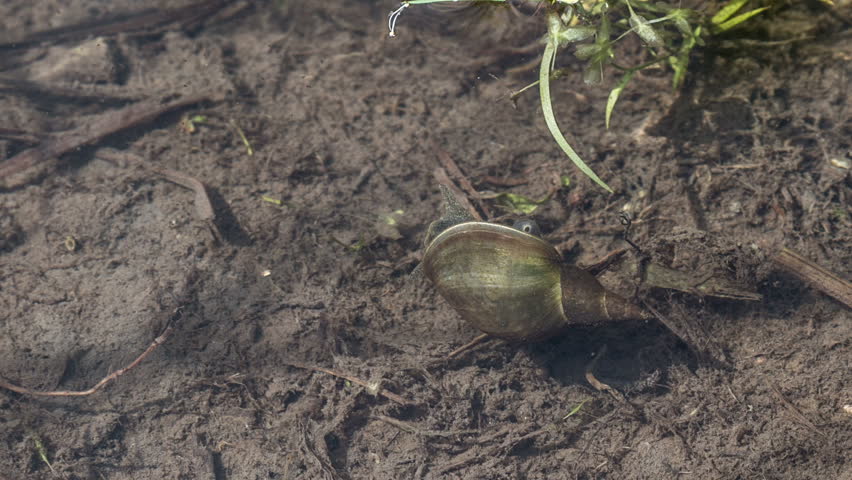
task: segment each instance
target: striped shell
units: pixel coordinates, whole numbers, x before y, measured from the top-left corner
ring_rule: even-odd
[[[565,328],[567,323],[563,309],[561,279],[561,257],[554,247],[542,239],[508,226],[482,222],[464,222],[446,229],[431,241],[424,254],[422,266],[425,275],[432,281],[439,293],[464,319],[483,332],[505,339],[526,341],[549,337]]]

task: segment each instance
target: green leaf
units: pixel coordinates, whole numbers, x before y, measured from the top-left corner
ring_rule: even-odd
[[[661,38],[651,26],[649,21],[634,11],[630,2],[626,0],[627,5],[630,13],[629,22],[632,30],[636,32],[639,37],[649,46],[658,47],[662,46],[663,42]],[[663,21],[667,18],[656,19],[653,23]]]
[[[32,436],[35,446],[37,452],[39,457],[49,468],[52,473],[54,470],[49,460],[47,449],[44,444],[38,436],[33,432]]]
[[[587,44],[577,45],[575,52],[576,57],[582,60],[587,60],[598,55],[601,51],[601,46],[595,43],[596,44]]]
[[[670,56],[668,59],[669,63],[672,68],[674,72],[672,82],[673,89],[679,88],[685,78],[686,74],[686,63],[681,52],[677,55]]]
[[[265,195],[261,196],[262,201],[273,204],[277,206],[282,206],[284,205],[283,201],[277,198]]]
[[[693,48],[697,45],[704,45],[700,37],[702,30],[699,25],[691,35],[685,38],[677,54],[668,57],[668,61],[674,72],[672,79],[673,90],[679,88],[685,79],[686,74],[689,61],[689,56]]]
[[[611,48],[610,35],[610,22],[607,16],[603,16],[601,19],[598,30],[596,39],[596,43],[606,47],[607,48]],[[605,4],[607,2],[599,2]]]
[[[589,26],[572,26],[563,28],[558,32],[557,37],[560,44],[561,45],[568,43],[573,43],[582,41],[592,37],[596,32],[596,28]]]
[[[723,32],[728,30],[743,22],[756,15],[770,8],[771,7],[763,7],[741,14],[733,18],[722,23],[717,26],[719,32]]]
[[[597,85],[603,82],[603,62],[597,59],[595,59],[586,66],[583,77],[586,84],[591,85]]]
[[[659,47],[663,46],[663,40],[645,18],[635,13],[631,10],[631,14],[629,20],[630,25],[640,38],[648,45],[654,47]]]
[[[692,30],[688,21],[685,15],[680,14],[680,9],[674,13],[672,18],[674,23],[676,27],[684,37],[692,36]]]
[[[584,400],[574,407],[567,415],[563,417],[563,421],[574,415],[578,413],[586,402],[588,401]]]
[[[497,205],[507,210],[514,215],[530,215],[541,205],[549,201],[557,190],[553,190],[546,196],[540,200],[538,200],[522,195],[505,192],[496,193],[489,191],[485,191],[479,192],[479,199],[494,199]],[[567,186],[566,182],[571,183],[564,175],[561,179],[563,186]]]
[[[496,197],[497,204],[507,208],[514,214],[530,215],[536,210],[538,206],[544,203],[550,199],[550,196],[547,197],[539,201],[521,195],[504,192],[498,194]]]
[[[605,123],[607,130],[610,125],[611,114],[618,99],[622,91],[632,78],[636,71],[634,70],[630,70],[624,74],[618,83],[612,90],[609,95],[606,107],[605,116]]]
[[[604,16],[596,34],[596,40],[594,44],[587,44],[577,45],[574,55],[583,60],[589,60],[584,72],[584,81],[588,84],[597,84],[602,82],[603,78],[603,70],[605,63],[608,63],[613,56],[612,44],[609,33],[609,23]]]
[[[744,6],[750,0],[733,0],[719,10],[711,19],[711,23],[717,25],[721,24],[727,20]]]
[[[555,58],[557,47],[557,40],[551,37],[546,44],[540,65],[539,80],[540,99],[544,118],[548,129],[556,142],[577,167],[597,184],[609,192],[614,193],[612,189],[598,177],[596,173],[579,157],[564,137],[559,128],[554,115],[550,90],[550,75]],[[550,28],[549,33],[554,33]]]
[[[405,222],[405,211],[398,209],[390,213],[382,213],[378,215],[377,221],[375,226],[376,232],[380,237],[392,240],[401,240],[404,236],[401,230],[401,228]]]
[[[353,252],[358,252],[364,248],[367,244],[367,242],[362,238],[355,243],[346,247]]]
[[[702,28],[703,27],[699,26],[695,28],[694,34],[692,38],[694,40],[695,44],[702,47],[706,45],[701,35],[702,33]]]
[[[672,80],[672,86],[674,90],[680,87],[685,79],[687,71],[689,52],[692,49],[682,49],[678,54],[669,57],[669,62],[674,72]]]

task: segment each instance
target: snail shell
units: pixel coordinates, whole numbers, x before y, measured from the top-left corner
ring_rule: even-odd
[[[427,246],[422,263],[423,272],[432,282],[441,296],[467,321],[485,333],[508,340],[526,341],[542,339],[558,334],[574,323],[596,323],[613,320],[644,318],[643,312],[618,295],[608,291],[588,272],[564,262],[554,247],[540,238],[515,228],[498,224],[468,221],[451,226],[438,234]]]

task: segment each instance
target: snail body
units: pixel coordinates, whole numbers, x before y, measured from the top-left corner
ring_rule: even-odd
[[[517,341],[541,340],[562,333],[570,324],[593,324],[607,321],[646,318],[644,312],[621,297],[607,290],[589,272],[564,262],[555,248],[544,240],[528,232],[533,228],[518,228],[486,222],[463,221],[439,231],[428,243],[421,264],[424,274],[435,286],[440,295],[467,321],[480,330],[499,338]]]

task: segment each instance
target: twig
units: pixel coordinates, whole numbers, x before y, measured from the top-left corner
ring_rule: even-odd
[[[772,392],[775,396],[787,409],[797,421],[815,433],[824,438],[828,436],[822,431],[812,422],[790,401],[786,398],[774,384],[770,382],[769,386]]]
[[[444,475],[449,472],[464,467],[473,463],[485,464],[486,469],[489,463],[493,466],[504,459],[507,453],[514,446],[515,442],[510,436],[524,432],[536,427],[531,423],[515,424],[509,426],[504,426],[495,432],[483,435],[475,439],[477,448],[468,448],[452,458],[450,463],[442,465],[434,470],[438,475]],[[490,445],[490,444],[497,441],[501,443]]]
[[[226,0],[205,0],[178,8],[170,9],[146,9],[140,12],[119,14],[109,19],[99,19],[93,22],[85,22],[32,33],[24,37],[0,43],[0,49],[9,49],[26,47],[35,43],[46,42],[60,42],[82,38],[88,38],[140,32],[153,33],[164,30],[167,26],[178,22],[183,25],[188,25],[196,23],[212,15],[229,4]]]
[[[657,263],[647,262],[637,260],[626,264],[626,269],[640,278],[642,284],[652,287],[679,291],[698,296],[708,296],[743,301],[761,301],[763,297],[760,293],[748,290],[739,284],[713,272],[704,273],[691,271],[687,272],[674,269]]]
[[[597,379],[594,373],[595,366],[602,357],[606,354],[607,346],[603,345],[592,360],[587,366],[585,370],[585,377],[589,384],[599,391],[608,393],[616,400],[623,403],[627,403],[623,394],[611,386]]]
[[[112,134],[150,121],[169,111],[177,109],[208,100],[210,96],[202,94],[193,96],[163,104],[159,101],[143,101],[115,111],[111,111],[97,116],[78,128],[70,131],[50,135],[45,142],[38,146],[21,152],[0,164],[0,179],[4,178],[46,161],[54,159],[87,145],[91,145]]]
[[[482,177],[482,181],[496,186],[505,187],[510,187],[522,185],[529,183],[529,179],[525,177],[521,178],[501,178],[493,176],[487,175]]]
[[[65,100],[97,102],[102,105],[112,103],[126,103],[140,100],[139,96],[126,96],[116,95],[97,88],[93,91],[87,91],[80,88],[68,87],[46,84],[34,81],[0,76],[0,92],[26,96],[37,99],[53,98],[58,97]]]
[[[486,341],[490,338],[489,334],[484,333],[476,337],[467,343],[459,347],[448,354],[446,358],[450,359],[454,358],[463,353],[471,349],[477,345]]]
[[[115,371],[105,377],[95,385],[89,389],[80,391],[38,391],[23,387],[7,382],[0,377],[0,387],[25,395],[38,396],[58,397],[73,396],[88,396],[98,391],[107,384],[128,372],[140,364],[147,356],[168,339],[173,330],[172,326],[168,325],[162,333],[150,344],[148,348],[131,363],[125,367]]]
[[[611,265],[621,259],[621,258],[628,250],[624,248],[619,248],[609,253],[601,259],[590,265],[583,267],[583,269],[596,276],[607,270]]]
[[[317,442],[314,438],[313,432],[309,430],[308,425],[300,421],[299,428],[301,432],[302,448],[307,458],[312,458],[318,465],[324,474],[324,478],[329,479],[339,479],[340,477],[330,460],[327,448],[325,442]]]
[[[195,178],[186,174],[174,170],[163,168],[151,168],[153,172],[162,176],[172,182],[191,190],[195,193],[194,203],[198,214],[201,220],[207,221],[211,221],[215,219],[215,213],[204,184]]]
[[[534,57],[530,60],[522,64],[508,68],[506,71],[506,75],[517,75],[533,71],[540,65],[541,59],[540,55]],[[525,88],[513,93],[511,99],[513,99],[529,87],[525,87]],[[540,45],[535,45],[538,46],[540,49]]]
[[[423,436],[442,437],[455,437],[461,435],[479,434],[479,430],[457,430],[445,431],[427,430],[421,429],[410,423],[406,422],[390,417],[383,415],[376,415],[375,418],[398,428],[406,432]]]
[[[662,324],[671,332],[688,346],[695,354],[700,354],[696,346],[686,331],[685,331],[676,324],[670,320],[650,304],[646,301],[642,300],[643,307],[648,311]]]
[[[605,426],[609,425],[608,420],[619,410],[614,409],[590,423],[589,427],[597,422],[599,424],[583,447],[574,463],[574,477],[579,478],[577,471],[577,467],[579,467],[579,463],[583,458],[592,444],[592,442],[598,434]]]
[[[251,144],[247,138],[243,130],[237,124],[233,119],[229,119],[229,124],[235,131],[239,137],[246,148],[248,156],[253,156],[254,150]]]
[[[380,386],[378,382],[374,383],[367,382],[351,375],[322,367],[311,366],[297,362],[288,361],[284,363],[293,367],[303,369],[324,373],[346,380],[363,387],[370,393],[374,395],[381,395],[388,399],[405,406],[414,404],[413,403],[396,394],[387,391]]]
[[[31,144],[38,144],[42,135],[34,132],[29,132],[18,129],[0,127],[0,138]],[[0,84],[0,91],[2,91],[2,84]]]
[[[839,301],[848,307],[852,309],[852,284],[825,268],[809,260],[797,253],[787,248],[782,248],[771,260],[806,283]]]

